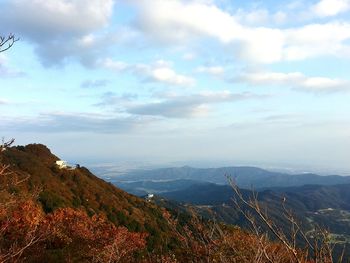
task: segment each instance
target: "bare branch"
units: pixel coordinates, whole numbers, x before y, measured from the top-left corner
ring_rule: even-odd
[[[0,36],[0,53],[5,51],[11,48],[14,44],[16,42],[20,39],[18,38],[16,38],[15,35],[11,34],[7,36]]]
[[[255,220],[258,219],[265,225],[270,232],[272,232],[285,248],[290,252],[294,259],[293,262],[299,262],[297,263],[307,262],[308,257],[312,256],[315,262],[333,263],[332,257],[334,246],[329,241],[329,233],[324,229],[318,228],[313,238],[314,244],[311,241],[301,227],[301,225],[295,218],[292,212],[285,207],[286,198],[283,198],[281,208],[282,206],[282,212],[284,217],[290,225],[290,233],[286,234],[284,230],[276,225],[267,213],[267,209],[263,211],[258,200],[258,193],[252,190],[252,195],[248,198],[244,197],[237,185],[230,177],[226,176],[228,179],[232,188],[236,195],[233,199],[234,204],[247,220],[253,228],[253,231],[258,238],[260,237],[260,245],[263,251],[265,258],[270,262],[271,260],[268,256],[261,241],[263,236],[267,234],[262,233]],[[304,251],[299,250],[297,244],[298,237],[301,237],[306,243],[306,247]],[[251,210],[256,216],[245,210],[243,206]],[[312,251],[312,255],[309,255],[309,251]]]
[[[3,136],[2,141],[0,145],[0,153],[5,150],[9,147],[14,143],[15,139],[13,139],[13,138],[8,141],[5,141],[4,137]]]

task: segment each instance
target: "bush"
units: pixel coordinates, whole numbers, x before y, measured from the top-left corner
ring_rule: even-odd
[[[52,212],[58,208],[66,206],[64,201],[61,197],[52,192],[44,191],[39,194],[39,200],[41,203],[45,212],[48,213]]]

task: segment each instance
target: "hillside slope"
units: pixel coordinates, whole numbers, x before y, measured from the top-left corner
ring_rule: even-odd
[[[119,226],[126,226],[130,231],[145,232],[152,233],[148,238],[148,243],[149,249],[159,249],[164,246],[163,240],[167,239],[170,240],[171,232],[170,227],[167,222],[163,217],[163,210],[154,204],[129,194],[102,180],[93,175],[89,170],[83,167],[69,169],[69,168],[60,169],[55,163],[59,158],[51,153],[49,149],[45,146],[40,144],[32,144],[25,146],[12,147],[3,152],[2,161],[5,164],[9,164],[12,171],[18,174],[23,178],[29,177],[18,185],[12,186],[10,190],[14,194],[22,195],[26,192],[31,193],[38,192],[38,199],[42,205],[45,212],[51,212],[61,207],[70,207],[79,209],[83,209],[90,215],[102,213],[106,215],[110,221]]]

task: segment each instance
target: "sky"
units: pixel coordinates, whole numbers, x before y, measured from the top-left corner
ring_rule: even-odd
[[[127,162],[163,165],[174,163],[182,165],[198,162],[205,166],[226,165],[254,165],[343,172],[350,175],[350,0],[291,1],[165,0],[0,0],[0,35],[15,34],[19,39],[11,49],[0,54],[0,135],[6,138],[15,138],[17,144],[44,143],[63,159],[88,163]]]

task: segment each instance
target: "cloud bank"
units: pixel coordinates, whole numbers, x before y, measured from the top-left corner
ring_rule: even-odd
[[[29,41],[35,45],[36,52],[43,64],[47,66],[61,64],[68,58],[73,57],[77,57],[82,63],[87,63],[91,60],[96,47],[93,43],[96,39],[91,33],[101,30],[108,25],[113,9],[113,0],[93,0],[89,1],[81,0],[14,0],[10,1],[6,1],[0,4],[0,14],[2,22],[6,27],[9,32],[15,32],[24,41]]]
[[[166,84],[170,85],[181,86],[187,87],[194,86],[196,82],[194,78],[183,74],[178,73],[172,68],[171,63],[165,61],[159,60],[152,64],[146,64],[142,63],[136,64],[130,64],[123,62],[119,61],[115,61],[109,58],[99,62],[99,65],[104,68],[118,72],[129,72],[147,82],[154,82]]]
[[[251,73],[244,73],[235,78],[234,77],[234,81],[246,82],[252,85],[271,85],[284,86],[296,88],[301,90],[319,93],[320,92],[329,92],[346,91],[350,91],[350,82],[346,80],[338,79],[323,77],[309,77],[299,72],[284,73],[272,72],[253,72]]]
[[[286,61],[303,60],[320,56],[349,56],[349,46],[347,42],[350,38],[350,24],[346,22],[313,23],[297,27],[281,28],[255,26],[248,26],[240,23],[239,19],[232,14],[219,8],[215,4],[199,1],[187,1],[171,0],[165,1],[157,0],[151,5],[145,0],[132,1],[139,11],[136,23],[139,29],[151,40],[167,44],[186,43],[200,39],[212,39],[233,50],[232,56],[256,63],[266,64]],[[320,1],[319,6],[325,5]]]

